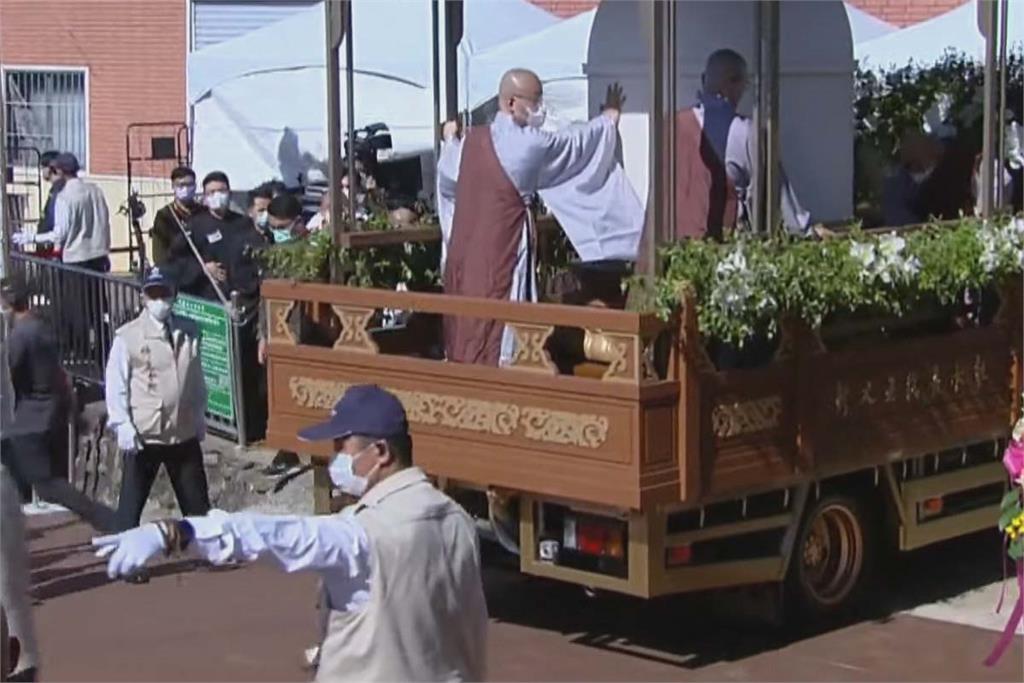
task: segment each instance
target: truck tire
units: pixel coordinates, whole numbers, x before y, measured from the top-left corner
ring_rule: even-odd
[[[841,494],[826,494],[808,510],[801,525],[793,551],[785,584],[786,615],[817,621],[836,617],[858,602],[870,582],[877,552],[877,523],[863,500]]]

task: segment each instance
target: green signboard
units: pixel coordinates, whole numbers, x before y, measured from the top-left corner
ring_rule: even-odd
[[[230,319],[225,309],[220,303],[185,295],[179,295],[174,306],[174,314],[193,320],[198,326],[201,336],[200,348],[202,369],[208,390],[208,414],[235,425],[232,377],[232,363],[230,337]]]

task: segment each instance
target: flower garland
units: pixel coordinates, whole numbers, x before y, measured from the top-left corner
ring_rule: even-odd
[[[929,300],[949,305],[961,300],[966,290],[990,287],[1024,268],[1024,218],[1010,218],[987,224],[971,219],[954,226],[935,225],[902,234],[875,235],[854,231],[847,236],[817,241],[779,237],[766,240],[742,237],[723,243],[701,240],[686,240],[663,249],[663,275],[655,283],[654,309],[666,319],[679,307],[683,291],[690,289],[696,294],[698,326],[705,337],[743,346],[754,334],[775,335],[780,316],[791,316],[817,329],[830,316],[861,311],[900,315]]]
[[[1007,552],[1016,565],[1016,575],[1019,594],[1014,608],[1003,631],[992,652],[985,661],[986,666],[992,666],[997,663],[1011,643],[1018,625],[1024,617],[1024,416],[1015,426],[1009,443],[1004,453],[1003,462],[1009,476],[1011,489],[1004,497],[1001,504],[998,528],[1005,536]]]

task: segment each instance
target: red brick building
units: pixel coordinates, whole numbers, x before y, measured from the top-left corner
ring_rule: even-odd
[[[125,171],[125,130],[129,123],[144,121],[185,121],[186,4],[184,0],[0,0],[0,59],[8,95],[9,135],[21,135],[39,149],[66,148],[82,154],[81,162],[91,175],[123,175]]]

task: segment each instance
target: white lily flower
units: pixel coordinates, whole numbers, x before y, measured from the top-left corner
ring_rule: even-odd
[[[894,233],[881,237],[879,241],[878,248],[883,257],[890,259],[899,255],[904,249],[906,244],[905,240]]]
[[[873,245],[869,243],[852,242],[850,248],[850,256],[860,263],[864,269],[870,269],[875,261],[875,250]]]

